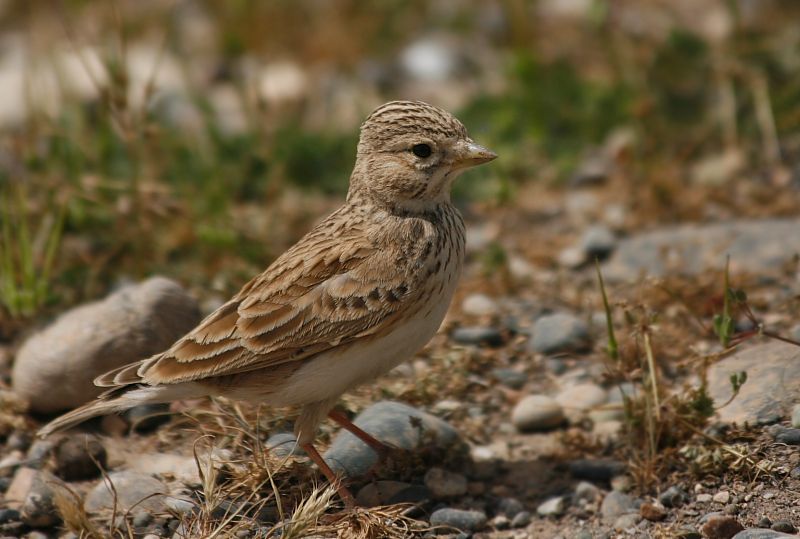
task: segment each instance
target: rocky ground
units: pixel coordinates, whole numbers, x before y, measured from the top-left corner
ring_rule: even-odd
[[[799,220],[792,218],[721,219],[712,224],[668,225],[639,230],[622,205],[614,205],[592,188],[540,192],[531,206],[508,210],[474,207],[468,214],[470,267],[442,330],[423,352],[379,381],[348,396],[343,404],[361,426],[398,448],[385,464],[355,438],[326,424],[320,439],[328,462],[345,476],[363,508],[352,514],[338,513],[336,499],[293,443],[287,411],[261,410],[226,402],[195,402],[133,410],[120,417],[108,417],[48,440],[35,440],[34,430],[57,411],[78,405],[99,392],[87,381],[115,365],[159,351],[202,316],[197,300],[172,280],[160,276],[119,289],[101,301],[69,311],[47,327],[30,328],[25,340],[2,349],[0,407],[0,537],[293,537],[314,536],[593,537],[774,538],[794,535],[800,525],[800,346],[756,335],[760,329],[791,340],[800,340]],[[714,315],[725,312],[723,271],[729,254],[731,287],[747,292],[730,312],[739,347],[724,350],[711,328]],[[610,354],[606,314],[593,259],[600,258],[619,354]]]

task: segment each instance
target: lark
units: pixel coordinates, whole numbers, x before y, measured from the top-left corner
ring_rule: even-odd
[[[420,101],[393,101],[378,107],[362,124],[355,162],[345,203],[248,283],[236,295],[162,353],[106,373],[95,380],[95,385],[110,388],[97,399],[54,420],[39,431],[42,437],[77,424],[93,416],[119,412],[137,405],[212,396],[300,409],[294,427],[299,444],[331,482],[337,479],[312,444],[319,425],[328,416],[380,452],[387,447],[356,426],[334,407],[344,392],[380,376],[419,351],[438,330],[450,303],[464,263],[465,225],[450,197],[452,183],[463,170],[496,159],[496,154],[472,141],[462,123],[446,111]],[[340,493],[347,503],[353,500],[346,488],[340,486]]]

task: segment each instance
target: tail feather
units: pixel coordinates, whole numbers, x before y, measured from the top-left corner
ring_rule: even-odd
[[[44,438],[54,433],[77,425],[93,417],[115,413],[119,413],[138,405],[170,402],[174,400],[190,398],[201,396],[192,385],[179,384],[167,386],[143,386],[137,384],[110,389],[94,400],[55,419],[40,429],[37,434],[40,438]]]

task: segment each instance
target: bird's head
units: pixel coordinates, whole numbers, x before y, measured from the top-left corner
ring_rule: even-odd
[[[420,101],[393,101],[380,106],[362,123],[356,163],[350,182],[349,198],[364,197],[395,207],[412,211],[416,209],[422,210],[449,199],[452,182],[465,169],[496,159],[497,154],[471,141],[462,123],[446,111]]]

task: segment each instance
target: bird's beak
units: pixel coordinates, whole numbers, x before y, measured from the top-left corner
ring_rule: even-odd
[[[497,154],[492,151],[469,140],[458,142],[456,153],[454,161],[458,169],[463,169],[473,167],[493,160],[497,158]]]

